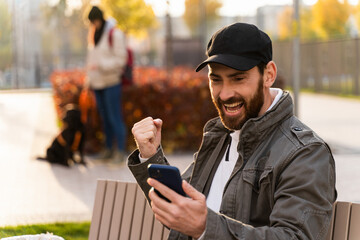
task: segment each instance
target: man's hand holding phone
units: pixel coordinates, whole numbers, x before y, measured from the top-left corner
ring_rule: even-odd
[[[153,178],[148,178],[148,184],[153,187],[148,194],[151,201],[151,205],[156,219],[170,228],[198,239],[204,231],[206,226],[207,209],[205,196],[190,185],[190,184],[183,180],[182,183],[182,188],[188,197],[182,196],[175,191]],[[154,190],[155,189],[162,195],[170,201],[167,201],[160,197]]]
[[[204,195],[198,191],[185,181],[182,181],[180,185],[184,192],[188,197],[183,196],[153,178],[149,178],[148,183],[152,188],[149,193],[152,209],[157,220],[170,228],[198,239],[205,230],[207,213],[206,199]],[[132,129],[134,137],[142,158],[149,158],[156,154],[161,142],[161,134],[162,120],[148,117],[135,124]],[[170,203],[155,193],[154,189],[170,201]]]

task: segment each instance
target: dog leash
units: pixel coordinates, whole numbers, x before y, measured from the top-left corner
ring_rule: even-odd
[[[77,149],[78,150],[79,145],[81,140],[82,134],[80,131],[76,131],[73,143],[71,147],[71,148],[74,153]]]
[[[71,145],[71,149],[73,152],[79,149],[77,148],[79,147],[82,135],[81,131],[76,131],[74,138],[73,144]],[[62,135],[63,134],[59,134],[57,137],[57,139],[61,146],[65,147],[67,145],[66,141]]]

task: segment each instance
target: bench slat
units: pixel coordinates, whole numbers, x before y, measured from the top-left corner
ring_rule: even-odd
[[[106,180],[98,180],[97,183],[96,192],[93,210],[92,218],[89,233],[89,240],[96,240],[98,239],[101,222],[101,219],[105,194],[106,184]]]
[[[163,230],[163,240],[167,240],[169,235],[170,230],[164,227]]]
[[[333,239],[336,240],[347,240],[349,225],[350,214],[351,204],[350,202],[342,202],[338,201],[336,205],[335,213],[335,217],[333,233]]]
[[[114,202],[116,190],[116,182],[112,181],[108,181],[106,185],[106,189],[105,194],[104,203],[101,221],[100,231],[99,235],[99,239],[108,239],[110,231],[110,228],[112,217]]]
[[[131,230],[131,236],[130,240],[141,240],[141,232],[143,224],[144,217],[145,207],[146,200],[142,192],[141,188],[136,186],[137,191],[136,194],[136,198],[135,207],[133,215]],[[134,183],[135,185],[137,184],[135,183]]]
[[[142,228],[142,232],[141,239],[144,240],[151,240],[153,227],[154,221],[155,219],[153,213],[149,204],[147,202],[145,205],[144,222]]]
[[[112,220],[110,231],[110,233],[109,240],[117,240],[119,239],[120,229],[124,208],[125,198],[126,194],[127,184],[126,182],[117,182],[116,191],[115,201],[114,206]]]
[[[351,210],[350,222],[349,231],[349,236],[348,240],[356,240],[360,239],[360,204],[358,203],[352,203]]]
[[[128,240],[130,237],[131,226],[134,209],[136,195],[137,185],[133,184],[128,184],[127,187],[124,209],[123,215],[122,218],[122,222],[120,232],[120,240]]]
[[[150,239],[157,239],[161,240],[162,238],[164,226],[157,220],[155,218],[154,223],[152,235],[152,238]]]

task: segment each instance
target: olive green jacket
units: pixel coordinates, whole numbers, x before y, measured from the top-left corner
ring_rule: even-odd
[[[243,125],[238,146],[239,158],[222,194],[222,201],[219,214],[209,208],[204,239],[247,239],[251,240],[264,239],[274,240],[303,239],[325,239],[330,224],[332,205],[336,199],[335,180],[335,163],[328,145],[309,128],[297,119],[293,114],[293,105],[292,100],[288,92],[284,92],[278,103],[261,117],[250,119]],[[206,184],[211,183],[212,169],[215,165],[229,133],[223,126],[218,117],[209,121],[204,128],[204,134],[200,149],[194,156],[194,160],[184,173],[182,177],[191,183],[197,190],[207,195]],[[140,164],[137,150],[129,158],[129,167],[146,195],[150,188],[145,181],[148,177],[146,169],[149,163],[168,164],[160,148],[157,153],[146,162]],[[176,231],[171,231],[168,239],[192,239]]]

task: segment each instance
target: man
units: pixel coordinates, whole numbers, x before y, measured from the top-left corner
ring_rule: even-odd
[[[115,28],[115,22],[108,20],[104,20],[103,13],[98,7],[93,6],[88,16],[91,24],[91,28],[89,32],[89,43],[87,59],[87,74],[90,87],[94,90],[98,109],[102,120],[105,136],[105,148],[100,157],[100,159],[108,160],[112,158],[114,163],[118,163],[125,160],[126,134],[126,128],[123,120],[121,106],[121,94],[122,90],[120,77],[127,60],[127,53],[125,40],[125,36],[120,30]],[[116,142],[115,152],[113,152],[113,145],[114,139]],[[110,37],[111,30],[112,32]]]
[[[212,37],[207,47],[207,58],[196,70],[200,70],[207,65],[209,70],[209,86],[214,104],[218,111],[219,117],[211,120],[205,125],[203,139],[200,149],[194,156],[194,161],[183,174],[183,188],[188,197],[182,197],[154,179],[148,179],[146,168],[149,163],[168,164],[160,146],[162,120],[149,117],[135,124],[132,130],[138,149],[129,158],[129,167],[151,203],[152,209],[157,219],[171,229],[169,239],[269,239],[325,239],[329,227],[333,203],[336,198],[334,161],[330,150],[326,143],[293,115],[293,105],[289,93],[281,90],[270,88],[275,81],[277,69],[272,59],[272,45],[269,37],[252,24],[236,23],[219,30]],[[154,188],[172,202],[167,202],[158,196],[150,187]]]

